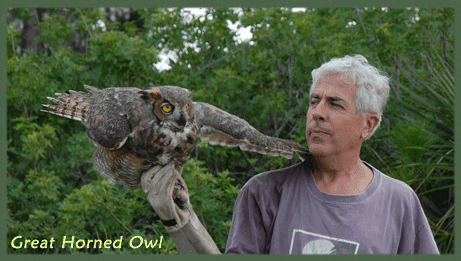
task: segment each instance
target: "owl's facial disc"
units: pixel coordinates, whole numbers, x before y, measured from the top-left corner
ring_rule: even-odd
[[[171,113],[164,113],[164,116],[163,125],[167,126],[169,129],[175,132],[182,132],[190,120],[190,117],[187,110],[185,110],[186,106],[176,105],[178,106],[175,106]]]

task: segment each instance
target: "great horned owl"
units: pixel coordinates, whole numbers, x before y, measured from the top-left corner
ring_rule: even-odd
[[[93,154],[94,168],[103,176],[108,177],[111,184],[121,181],[126,189],[140,188],[140,177],[142,173],[156,166],[164,166],[174,161],[177,170],[182,174],[182,168],[195,148],[198,139],[207,140],[210,144],[234,147],[239,147],[243,150],[291,158],[296,152],[303,161],[308,152],[306,148],[292,141],[267,136],[261,133],[244,120],[209,104],[192,101],[192,92],[184,88],[171,86],[153,87],[147,90],[143,90],[135,88],[114,87],[103,89],[85,85],[89,93],[70,90],[70,94],[62,93],[56,93],[57,98],[47,97],[58,105],[42,105],[52,110],[43,111],[72,119],[81,121],[87,128],[86,135],[98,148]]]

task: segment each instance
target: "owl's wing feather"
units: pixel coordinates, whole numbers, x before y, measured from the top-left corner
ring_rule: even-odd
[[[286,158],[291,159],[296,152],[302,161],[309,154],[308,149],[297,143],[287,140],[268,136],[263,134],[257,130],[246,121],[234,115],[228,113],[210,104],[198,102],[194,102],[194,110],[199,124],[202,125],[199,135],[202,140],[206,140],[213,145],[217,145],[233,147],[238,147],[243,150],[255,152],[262,154],[268,154],[274,156],[282,156]]]
[[[88,128],[86,132],[87,137],[99,145],[109,149],[119,149],[124,145],[132,131],[127,115],[127,109],[137,97],[133,92],[115,88],[108,88],[95,94],[95,99],[91,104],[91,108],[88,114]],[[89,86],[85,86],[91,93],[94,87]]]
[[[133,189],[139,187],[140,174],[144,171],[141,160],[138,156],[131,152],[126,150],[110,150],[103,147],[98,147],[94,153],[92,158],[94,163],[93,167],[104,177],[107,177],[111,185],[115,185],[116,182],[120,181],[123,185],[125,189]]]
[[[46,97],[58,105],[42,105],[50,110],[43,110],[41,111],[80,121],[88,128],[86,132],[87,137],[97,145],[110,149],[119,149],[124,145],[131,131],[129,123],[126,117],[117,112],[114,100],[115,89],[111,88],[103,90],[90,86],[86,85],[84,86],[90,93],[78,91],[69,90],[69,93],[55,93],[56,97]]]

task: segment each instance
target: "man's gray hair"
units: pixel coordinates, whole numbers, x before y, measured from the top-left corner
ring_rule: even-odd
[[[341,58],[333,58],[328,62],[323,64],[318,68],[313,70],[312,73],[313,82],[310,91],[310,95],[312,94],[319,79],[327,75],[339,73],[350,77],[350,86],[357,86],[356,97],[357,112],[361,114],[364,118],[368,112],[373,112],[377,114],[379,118],[379,123],[378,125],[367,138],[367,139],[371,137],[381,124],[382,115],[389,97],[389,78],[383,73],[376,68],[368,64],[367,59],[361,55],[347,56],[347,55]]]

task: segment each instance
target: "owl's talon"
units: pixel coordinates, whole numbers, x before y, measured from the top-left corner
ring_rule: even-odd
[[[175,185],[175,189],[181,190],[180,189],[184,190],[185,188],[181,180],[178,178],[177,180],[176,178]]]
[[[187,209],[189,208],[188,197],[187,199],[186,195],[181,195],[181,193],[177,193],[174,197],[173,200],[178,206],[181,209]]]
[[[183,209],[187,209],[189,206],[188,202],[189,200],[188,194],[185,186],[181,180],[181,179],[177,178],[175,182],[173,194],[173,201],[177,204],[179,208]]]

